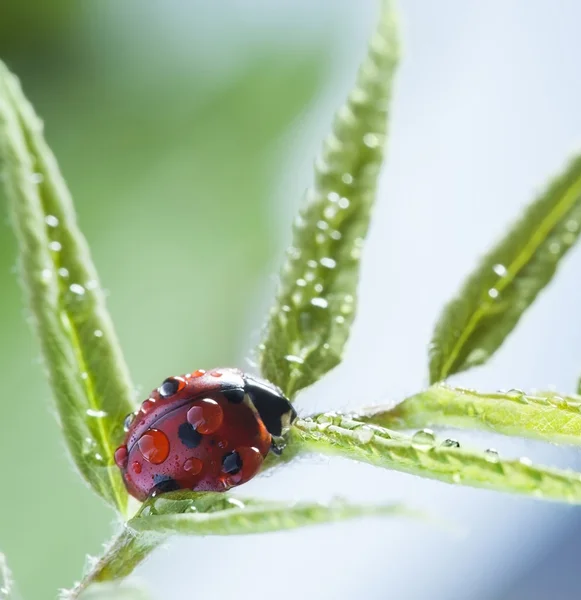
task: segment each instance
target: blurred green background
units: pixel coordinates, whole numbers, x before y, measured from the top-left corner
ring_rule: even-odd
[[[284,137],[324,83],[328,63],[325,41],[295,43],[270,35],[249,23],[239,28],[236,13],[225,10],[220,20],[200,2],[193,2],[171,27],[163,27],[161,3],[9,0],[0,7],[0,57],[21,77],[24,88],[46,123],[46,134],[75,197],[80,220],[105,287],[110,291],[109,303],[140,397],[169,374],[238,362],[249,349],[252,325],[266,303],[264,293],[273,259],[281,248],[279,213],[272,200],[285,156]],[[7,222],[4,197],[0,194],[3,216],[0,239],[0,287],[2,291],[0,373],[5,395],[0,443],[0,468],[3,475],[0,521],[0,549],[6,553],[23,596],[40,600],[54,598],[58,587],[68,587],[80,576],[87,553],[96,555],[112,531],[113,514],[83,484],[66,456],[39,360],[38,344],[30,333],[15,270],[16,247]]]

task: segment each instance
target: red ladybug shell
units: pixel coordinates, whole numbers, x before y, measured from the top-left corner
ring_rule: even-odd
[[[259,470],[271,447],[272,437],[251,404],[244,400],[245,383],[242,372],[236,369],[216,369],[207,372],[199,371],[182,376],[169,378],[144,401],[129,426],[124,444],[115,451],[115,461],[121,470],[128,492],[139,500],[144,500],[154,491],[166,492],[181,489],[200,491],[223,491],[250,480]]]

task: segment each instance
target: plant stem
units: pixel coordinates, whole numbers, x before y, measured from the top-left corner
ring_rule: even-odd
[[[68,600],[76,600],[93,583],[119,580],[130,575],[135,568],[157,547],[165,540],[166,536],[154,533],[137,534],[125,527],[121,533],[111,541],[105,552],[90,569],[83,578],[69,593]]]
[[[519,390],[511,390],[507,392],[481,393],[474,390],[450,387],[446,385],[435,385],[392,407],[378,406],[365,409],[358,418],[362,421],[394,429],[411,429],[432,426],[454,427],[468,429],[484,429],[505,435],[529,438],[558,444],[581,445],[581,398],[577,396],[564,397],[552,392],[539,392],[534,394],[526,394]]]

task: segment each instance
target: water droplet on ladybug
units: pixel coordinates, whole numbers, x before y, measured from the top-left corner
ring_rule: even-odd
[[[192,406],[187,414],[187,421],[200,433],[205,435],[214,433],[219,429],[223,421],[223,412],[221,407],[214,399],[208,398],[204,398]]]
[[[138,461],[134,461],[132,464],[132,469],[135,474],[140,474],[142,471],[142,465]]]
[[[185,386],[185,382],[177,378],[172,377],[165,380],[162,384],[158,389],[160,395],[164,398],[171,396],[182,390]]]
[[[194,371],[191,375],[192,377],[197,378],[203,376],[206,372],[206,371],[201,369]]]
[[[130,428],[135,418],[135,414],[134,413],[130,413],[125,417],[124,422],[124,430],[125,432],[129,431]]]
[[[222,472],[233,475],[238,473],[242,467],[242,461],[240,456],[238,452],[234,451],[223,456],[222,462]]]
[[[155,407],[155,400],[151,398],[149,398],[144,401],[141,406],[141,412],[145,414],[146,414],[152,411]]]
[[[128,453],[127,446],[124,445],[117,448],[114,454],[114,458],[115,462],[119,468],[124,469],[126,468],[127,464],[128,457]]]
[[[223,373],[220,371],[214,371],[209,374],[213,377],[218,378],[219,378],[223,376]]]
[[[203,462],[199,459],[195,458],[189,458],[184,462],[183,467],[184,470],[193,475],[199,474],[202,470],[203,466]]]
[[[154,429],[148,429],[141,437],[137,443],[139,449],[144,458],[149,462],[153,464],[160,464],[166,460],[169,454],[170,448],[169,440],[166,435],[162,431]]]
[[[230,474],[225,480],[226,487],[231,487],[247,481],[254,477],[258,473],[263,462],[263,457],[258,449],[254,447],[239,447],[236,452],[233,452],[224,456],[222,470]],[[228,459],[232,463],[241,466],[235,471],[225,471],[225,463],[228,457],[236,454],[237,459]]]

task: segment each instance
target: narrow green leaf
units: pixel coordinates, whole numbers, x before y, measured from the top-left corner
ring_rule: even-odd
[[[332,413],[317,416],[316,420],[298,419],[292,427],[290,443],[299,445],[306,451],[338,455],[379,466],[449,483],[522,494],[542,499],[581,504],[581,473],[534,465],[527,459],[512,460],[502,459],[493,451],[478,453],[456,447],[445,441],[439,445],[430,430],[421,430],[410,437],[397,432]]]
[[[144,588],[132,582],[123,581],[116,583],[109,582],[107,583],[93,584],[79,596],[64,595],[62,600],[71,600],[78,597],[81,600],[150,600],[151,597]]]
[[[281,387],[290,398],[301,389],[312,384],[340,362],[356,309],[356,292],[361,252],[374,202],[387,131],[387,116],[398,52],[395,19],[389,2],[383,2],[379,26],[371,41],[368,55],[360,69],[356,84],[346,103],[337,113],[331,134],[325,142],[322,153],[315,165],[315,183],[307,195],[306,203],[294,224],[292,244],[288,251],[275,304],[271,311],[263,341],[259,348],[261,369],[264,376]]]
[[[536,392],[530,395],[515,389],[506,392],[484,393],[473,390],[437,384],[391,407],[368,407],[357,418],[364,422],[395,429],[408,429],[435,426],[475,429],[484,429],[506,435],[530,438],[558,444],[581,445],[581,396],[562,396],[554,392]]]
[[[162,497],[153,501],[137,516],[128,523],[129,527],[139,531],[154,531],[166,534],[211,535],[236,535],[272,532],[362,517],[405,514],[407,510],[397,505],[382,505],[368,506],[351,504],[341,500],[335,500],[328,504],[301,502],[295,503],[242,499],[238,499],[221,494],[198,494],[191,492],[178,492],[175,498]]]
[[[12,576],[7,564],[4,554],[0,553],[0,600],[11,600],[14,598],[13,593],[13,585]]]
[[[542,195],[528,207],[524,214],[498,243],[481,261],[479,265],[468,278],[457,296],[445,307],[434,332],[430,348],[430,382],[434,383],[458,372],[483,363],[496,351],[516,325],[522,315],[552,278],[560,260],[576,241],[581,230],[581,154],[572,160],[562,173],[553,180]]]
[[[76,465],[86,480],[97,493],[121,512],[127,507],[127,495],[117,469],[113,464],[114,449],[123,435],[122,426],[124,416],[132,410],[132,385],[105,303],[104,296],[84,238],[77,225],[72,201],[55,159],[43,138],[41,122],[24,96],[17,80],[0,61],[0,158],[13,226],[18,241],[20,273],[36,328],[66,441]]]
[[[109,545],[101,558],[95,559],[89,559],[84,577],[73,589],[68,592],[67,598],[73,599],[90,597],[88,590],[99,589],[109,589],[105,587],[94,586],[97,583],[118,582],[131,574],[136,567],[156,548],[164,541],[165,537],[159,534],[150,532],[139,534],[125,528]]]

